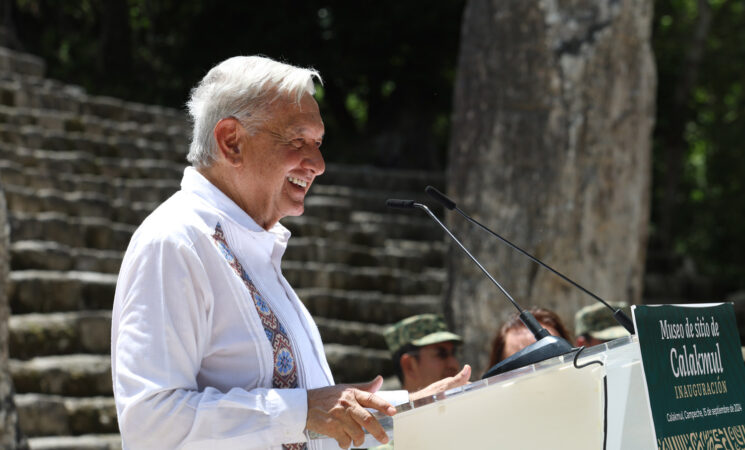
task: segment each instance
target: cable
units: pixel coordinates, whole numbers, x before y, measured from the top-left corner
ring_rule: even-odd
[[[603,440],[603,450],[605,450],[607,445],[608,415],[608,397],[607,376],[605,375],[603,376],[604,398],[604,410],[603,431],[604,435]],[[585,348],[585,346],[581,346],[577,351],[574,356],[573,360],[573,364],[575,368],[580,369],[587,367],[593,364],[598,364],[604,366],[603,362],[599,360],[594,360],[589,362],[582,365],[578,365],[577,361],[580,354]]]

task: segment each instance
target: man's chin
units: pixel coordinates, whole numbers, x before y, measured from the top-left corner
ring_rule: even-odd
[[[295,216],[293,217],[301,216],[304,212],[304,206],[302,203],[299,205],[295,205],[291,208],[288,208],[288,212],[285,215],[285,217],[290,216]]]

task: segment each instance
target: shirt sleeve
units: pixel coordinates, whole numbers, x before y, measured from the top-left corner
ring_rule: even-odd
[[[225,393],[210,387],[199,390],[197,380],[202,358],[211,336],[211,313],[212,297],[209,278],[193,246],[167,240],[147,243],[139,248],[135,245],[124,260],[117,285],[112,323],[112,374],[120,429],[125,449],[161,448],[208,448],[209,444],[221,449],[265,448],[286,443],[305,441],[304,431],[307,413],[307,392],[303,389],[244,389],[236,386]]]

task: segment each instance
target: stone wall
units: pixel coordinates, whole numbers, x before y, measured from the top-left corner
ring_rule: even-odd
[[[27,448],[27,444],[20,427],[14,399],[15,390],[11,376],[9,361],[8,342],[9,335],[8,326],[10,311],[8,303],[9,267],[9,225],[5,197],[0,183],[0,448],[9,450]]]

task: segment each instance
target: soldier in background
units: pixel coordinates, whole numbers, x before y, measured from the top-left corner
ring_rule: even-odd
[[[420,386],[429,386],[429,380],[440,380],[444,374],[453,374],[459,372],[459,362],[457,358],[456,351],[462,340],[460,336],[449,331],[442,317],[435,314],[421,314],[406,318],[387,328],[384,332],[384,337],[391,353],[395,371],[404,389],[410,392],[418,391]],[[370,450],[394,450],[393,439],[387,444],[376,447]]]
[[[407,318],[387,328],[384,332],[385,339],[392,356],[394,367],[403,388],[410,392],[414,392],[434,381],[457,374],[460,368],[456,353],[458,346],[462,340],[460,336],[449,331],[442,317],[434,314],[422,314]]]
[[[589,347],[597,345],[629,335],[628,331],[615,320],[610,310],[603,304],[598,303],[584,307],[575,314],[576,346],[582,346]],[[617,303],[609,302],[609,304],[615,308],[620,308],[630,315],[630,309],[626,303],[621,302]]]

